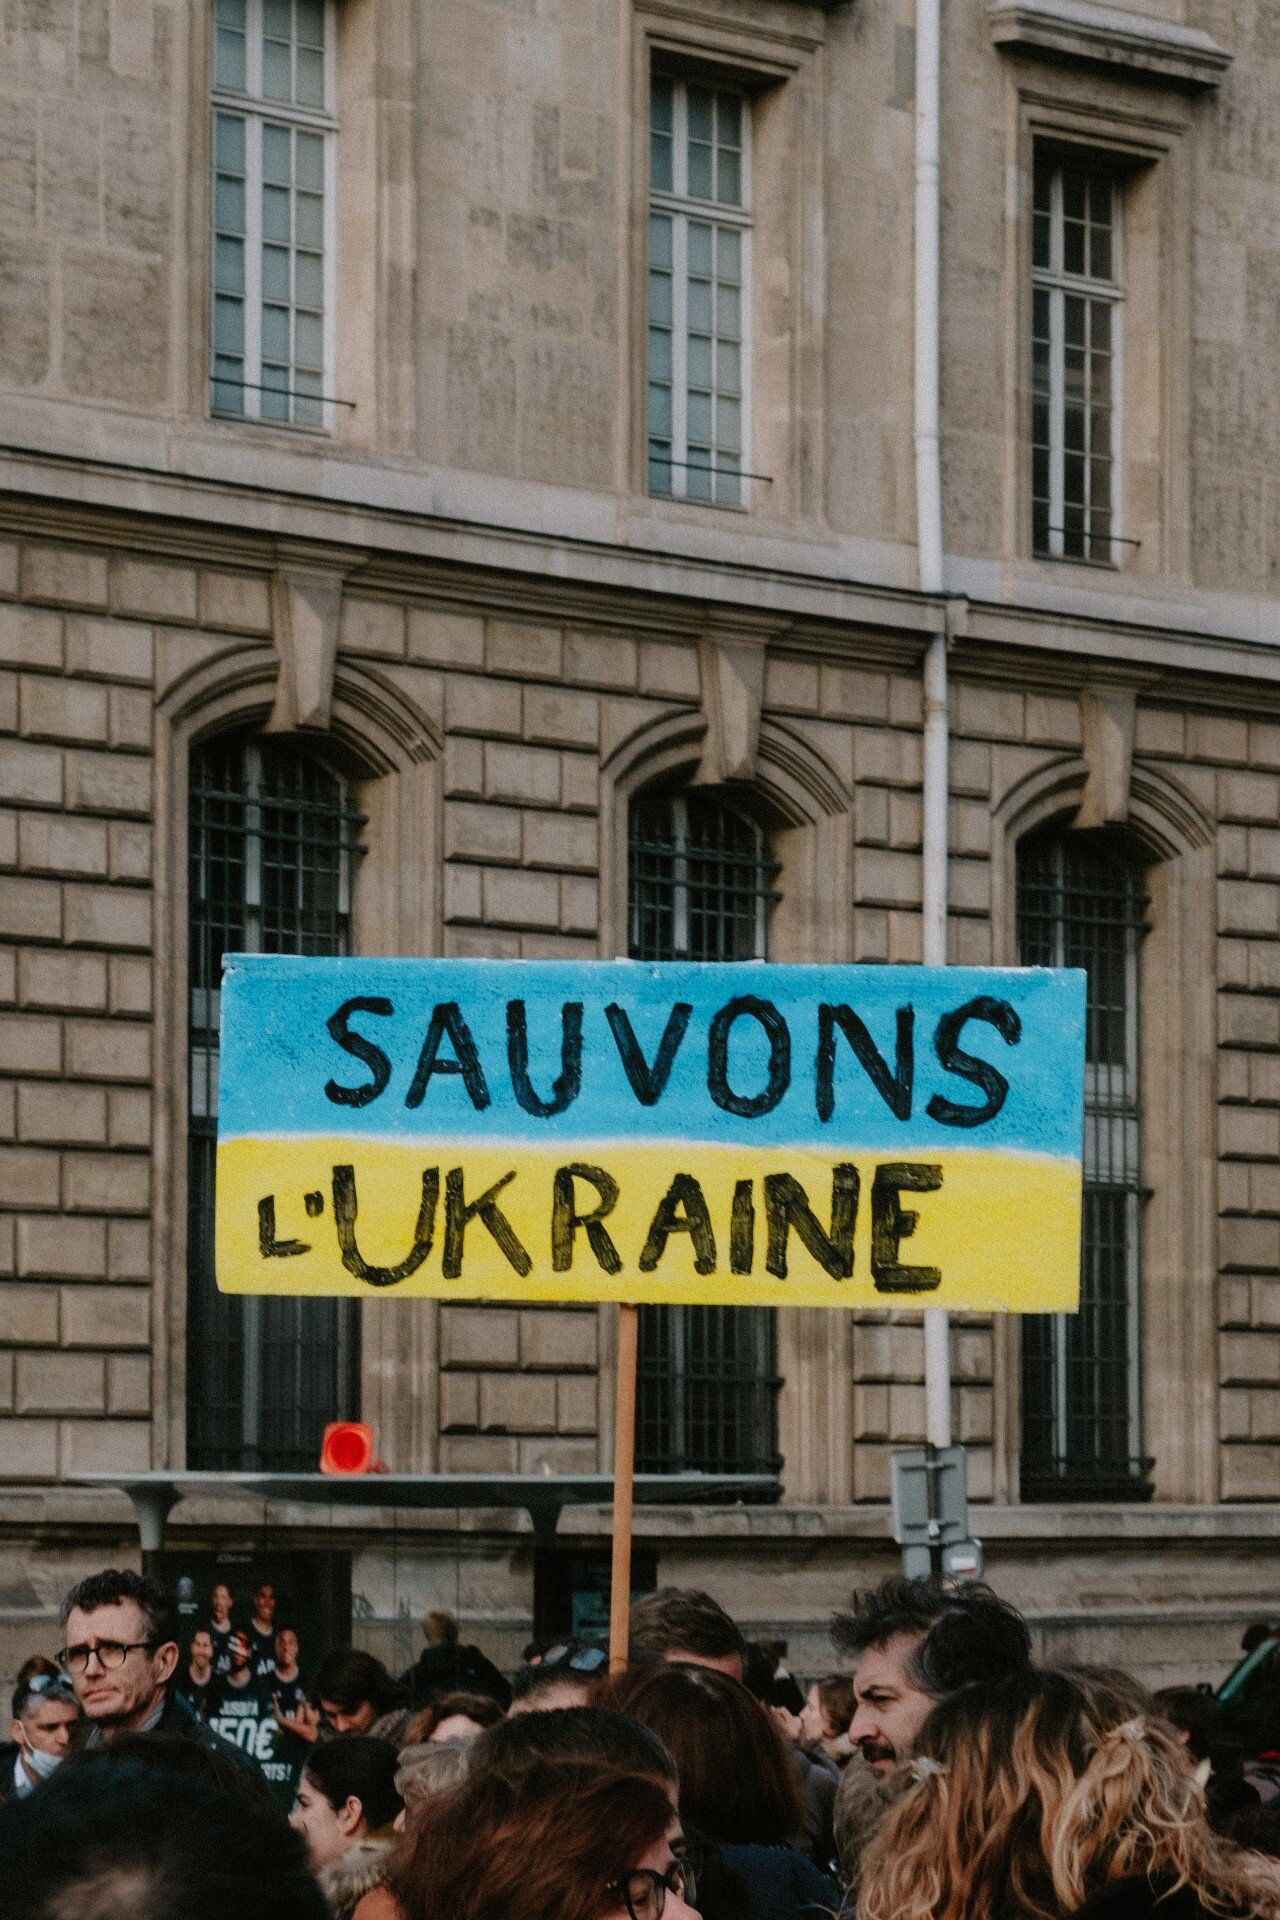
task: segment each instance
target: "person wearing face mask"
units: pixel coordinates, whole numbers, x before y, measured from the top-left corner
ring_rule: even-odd
[[[80,1716],[73,1689],[63,1677],[38,1671],[19,1683],[12,1697],[13,1765],[0,1773],[0,1799],[25,1795],[54,1773],[66,1755]]]

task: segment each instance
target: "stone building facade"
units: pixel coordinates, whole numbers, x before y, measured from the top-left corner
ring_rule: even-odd
[[[518,9],[476,0],[7,0],[0,10],[0,1296],[0,1666],[49,1640],[56,1601],[77,1570],[135,1549],[124,1497],[75,1485],[80,1472],[276,1463],[315,1435],[270,1436],[264,1411],[299,1350],[293,1323],[255,1324],[242,1352],[200,1290],[198,1165],[217,1025],[192,926],[337,951],[589,958],[636,950],[637,821],[662,840],[673,922],[688,914],[694,816],[722,836],[707,887],[754,886],[750,949],[784,960],[916,961],[921,954],[921,651],[945,625],[952,673],[950,955],[960,963],[1087,957],[1094,969],[1092,1301],[1080,1331],[966,1317],[953,1325],[954,1410],[992,1577],[1031,1614],[1046,1649],[1131,1661],[1153,1678],[1221,1673],[1247,1620],[1272,1608],[1280,1503],[1280,603],[1277,597],[1277,27],[1269,0],[1145,0],[1128,11],[1077,0],[955,0],[944,49],[943,446],[946,595],[917,591],[912,451],[912,13],[905,0],[552,0]],[[914,1317],[791,1310],[752,1343],[706,1328],[697,1366],[753,1372],[754,1439],[666,1434],[695,1464],[774,1463],[776,1501],[640,1516],[637,1542],[658,1578],[705,1585],[817,1672],[830,1608],[891,1566],[888,1454],[923,1433],[922,1337]],[[369,1420],[397,1469],[522,1473],[609,1468],[612,1314],[376,1300],[321,1327],[312,1399]],[[567,1512],[551,1549],[515,1514],[415,1516],[266,1508],[222,1492],[180,1506],[170,1536],[190,1548],[264,1539],[350,1554],[358,1634],[407,1661],[416,1613],[441,1602],[508,1656],[601,1551],[608,1515]],[[650,1374],[695,1370],[655,1329]],[[263,837],[298,830],[264,879]]]

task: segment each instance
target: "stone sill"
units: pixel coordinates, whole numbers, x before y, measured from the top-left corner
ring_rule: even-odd
[[[1218,86],[1231,62],[1233,56],[1207,33],[1126,9],[1097,4],[1092,0],[994,0],[987,13],[991,39],[1002,49],[1099,65],[1150,81],[1197,90]]]
[[[1131,1505],[972,1505],[969,1516],[976,1536],[993,1546],[1023,1543],[1139,1546],[1158,1543],[1265,1544],[1280,1542],[1280,1503],[1193,1505],[1151,1503]],[[221,1495],[183,1500],[175,1510],[165,1534],[176,1542],[211,1533],[223,1538],[259,1535],[264,1529],[353,1541],[379,1535],[514,1538],[533,1535],[527,1514],[508,1510],[403,1511],[306,1506]],[[888,1504],[849,1507],[783,1506],[646,1507],[635,1510],[635,1537],[643,1539],[774,1542],[862,1541],[873,1547],[893,1548]],[[0,1535],[14,1536],[50,1530],[131,1535],[135,1532],[131,1506],[124,1494],[56,1486],[9,1485],[0,1498]],[[607,1506],[565,1508],[558,1533],[566,1540],[607,1538],[611,1521]]]

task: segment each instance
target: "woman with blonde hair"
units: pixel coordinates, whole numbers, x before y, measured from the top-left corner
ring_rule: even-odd
[[[1223,1842],[1208,1828],[1200,1785],[1184,1748],[1140,1688],[1107,1674],[1035,1671],[994,1684],[968,1687],[936,1706],[924,1725],[904,1784],[867,1850],[858,1901],[858,1920],[1189,1920],[1280,1920],[1280,1864]]]

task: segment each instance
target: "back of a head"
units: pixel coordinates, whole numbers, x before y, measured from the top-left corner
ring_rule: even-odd
[[[923,1920],[928,1913],[986,1914],[1009,1911],[1011,1889],[1022,1920],[1057,1920],[1114,1880],[1135,1875],[1178,1881],[1230,1911],[1271,1910],[1280,1899],[1280,1872],[1226,1847],[1210,1832],[1191,1764],[1172,1729],[1157,1715],[1127,1713],[1134,1694],[1098,1676],[1027,1670],[993,1684],[964,1687],[934,1707],[921,1732],[909,1781],[892,1803],[867,1850],[859,1902],[860,1920]]]
[[[669,1790],[648,1775],[608,1769],[598,1774],[578,1764],[543,1764],[510,1777],[493,1767],[471,1772],[458,1788],[423,1803],[393,1883],[406,1920],[595,1920],[619,1904],[609,1887],[667,1832],[675,1816]]]
[[[654,1779],[666,1788],[676,1785],[676,1765],[660,1738],[651,1729],[632,1716],[592,1705],[512,1716],[487,1729],[471,1746],[469,1771],[474,1775],[489,1771],[512,1783],[545,1767],[581,1767],[598,1776],[609,1770]]]
[[[804,1822],[791,1755],[772,1717],[746,1687],[726,1674],[692,1665],[667,1663],[636,1669],[611,1684],[608,1704],[649,1726],[671,1754],[679,1777],[681,1814],[721,1843],[788,1844],[802,1834]]]
[[[364,1703],[371,1703],[379,1714],[399,1703],[398,1688],[383,1663],[374,1656],[360,1649],[344,1648],[330,1652],[321,1663],[314,1684],[314,1697],[328,1702],[347,1713],[354,1713]]]
[[[630,1644],[635,1654],[662,1657],[678,1656],[683,1653],[704,1658],[725,1659],[738,1658],[745,1666],[747,1655],[746,1641],[736,1623],[712,1597],[697,1589],[661,1588],[636,1603],[630,1617]]]
[[[445,1721],[457,1717],[471,1721],[476,1727],[487,1728],[503,1718],[503,1709],[491,1695],[458,1690],[440,1695],[408,1720],[404,1733],[404,1745],[428,1741]]]
[[[831,1635],[839,1650],[854,1659],[902,1634],[920,1639],[909,1664],[922,1691],[940,1700],[961,1687],[978,1682],[992,1683],[1030,1668],[1031,1637],[1021,1614],[983,1582],[952,1585],[936,1578],[895,1576],[874,1590],[854,1596],[853,1610],[833,1616]]]
[[[325,1902],[307,1866],[305,1847],[277,1811],[232,1798],[206,1780],[104,1752],[62,1768],[36,1792],[0,1805],[0,1920],[328,1920]]]
[[[389,1741],[366,1734],[323,1741],[314,1747],[304,1766],[306,1775],[336,1810],[353,1797],[361,1803],[367,1825],[373,1831],[390,1825],[403,1805],[396,1787],[397,1750]]]
[[[459,1637],[457,1620],[454,1615],[445,1609],[430,1609],[424,1616],[421,1624],[424,1641],[431,1646],[457,1643]]]
[[[456,1786],[467,1775],[470,1753],[474,1743],[457,1740],[408,1744],[399,1750],[394,1781],[396,1791],[406,1808],[416,1807],[423,1801]]]
[[[118,1762],[129,1760],[154,1768],[162,1768],[166,1774],[200,1780],[229,1796],[266,1809],[282,1820],[285,1814],[260,1768],[242,1763],[227,1746],[184,1737],[179,1734],[154,1732],[117,1732],[111,1743],[111,1758]],[[72,1767],[93,1763],[97,1750],[91,1749],[70,1759]]]

